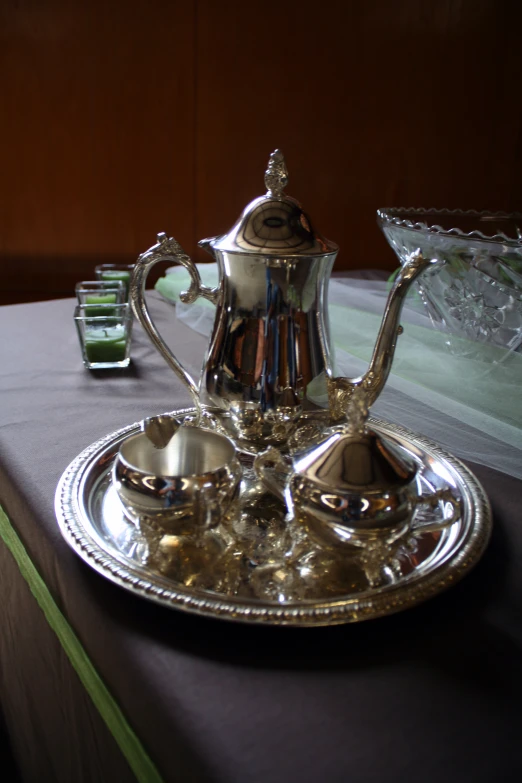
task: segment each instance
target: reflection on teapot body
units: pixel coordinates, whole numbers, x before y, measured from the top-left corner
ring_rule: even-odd
[[[200,400],[203,405],[228,409],[230,402],[256,403],[262,412],[275,411],[281,408],[308,409],[318,408],[307,397],[307,386],[329,368],[329,351],[323,351],[321,340],[328,338],[327,331],[317,317],[317,312],[325,312],[325,290],[336,253],[321,257],[303,257],[294,263],[283,266],[274,263],[270,257],[262,259],[228,252],[217,247],[214,251],[220,271],[221,286],[218,310],[199,388]]]
[[[249,204],[228,234],[199,242],[217,261],[220,284],[214,289],[203,286],[196,266],[175,240],[159,234],[157,244],[139,257],[131,282],[131,298],[135,312],[153,342],[169,364],[188,387],[197,408],[229,412],[236,436],[253,444],[281,443],[290,435],[300,415],[320,410],[317,399],[328,399],[331,417],[341,419],[354,388],[364,383],[373,400],[379,395],[389,373],[399,327],[398,318],[407,290],[413,281],[430,263],[417,254],[400,271],[390,297],[368,373],[358,380],[336,378],[331,356],[327,301],[328,283],[338,247],[315,232],[298,202],[282,193],[288,178],[282,154],[278,150],[271,155],[265,178],[267,193]],[[215,321],[200,380],[196,383],[174,357],[156,330],[146,306],[144,295],[146,278],[151,267],[161,260],[184,265],[191,277],[190,289],[181,295],[182,302],[190,303],[203,296],[216,305]]]

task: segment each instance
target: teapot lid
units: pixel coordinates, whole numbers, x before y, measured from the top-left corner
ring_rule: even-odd
[[[339,247],[315,232],[308,217],[295,199],[285,195],[283,191],[288,182],[288,174],[283,155],[280,150],[276,150],[271,154],[265,175],[266,195],[257,198],[248,205],[229,232],[209,242],[214,250],[236,253],[250,253],[267,256],[323,255],[336,253]]]

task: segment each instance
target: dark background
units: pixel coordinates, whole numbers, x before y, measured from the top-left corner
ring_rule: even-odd
[[[198,239],[228,230],[246,203],[264,192],[263,176],[269,153],[278,146],[285,152],[291,180],[286,191],[300,200],[320,232],[341,245],[336,268],[396,268],[395,258],[374,222],[378,206],[423,206],[513,210],[522,206],[521,4],[516,0],[286,0],[142,0],[0,0],[0,303],[72,295],[75,281],[92,278],[95,263],[133,260],[154,242],[158,230],[174,235],[199,261],[208,259],[195,248]]]

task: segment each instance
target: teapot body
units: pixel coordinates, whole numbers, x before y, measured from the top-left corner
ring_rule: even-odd
[[[326,377],[332,373],[330,350],[330,334],[327,304],[328,284],[336,253],[329,253],[317,256],[257,256],[217,250],[213,253],[218,264],[220,281],[215,320],[199,383],[199,396],[202,406],[228,411],[235,417],[239,430],[266,427],[266,423],[283,425],[294,420],[303,411],[312,411],[327,406]]]
[[[427,268],[439,263],[437,259],[424,259],[420,250],[413,252],[400,270],[389,296],[368,371],[357,379],[337,377],[331,352],[327,296],[329,279],[339,247],[316,232],[299,202],[283,193],[289,177],[281,151],[277,150],[271,154],[265,176],[266,194],[252,201],[227,233],[198,243],[212,254],[219,267],[219,286],[213,290],[203,285],[197,267],[176,240],[160,233],[156,244],[139,257],[131,278],[130,295],[134,311],[154,344],[191,394],[199,421],[204,410],[229,413],[234,436],[254,447],[282,444],[294,433],[299,416],[324,411],[332,422],[345,420],[352,395],[362,389],[370,406],[376,400],[385,384],[391,368],[397,337],[402,331],[399,318],[406,295],[414,280]],[[215,322],[199,380],[193,379],[172,353],[154,325],[145,301],[145,285],[148,272],[160,260],[182,265],[191,275],[190,289],[180,294],[181,301],[190,304],[201,296],[216,305]]]
[[[251,202],[226,234],[203,240],[198,244],[212,255],[219,267],[219,285],[213,290],[203,285],[197,267],[176,240],[160,233],[156,244],[138,258],[131,282],[131,298],[135,313],[157,348],[189,390],[200,418],[204,410],[229,414],[233,436],[255,447],[282,443],[291,435],[301,414],[329,409],[331,381],[335,374],[332,366],[327,298],[329,279],[339,246],[318,234],[299,202],[283,193],[288,177],[282,152],[277,150],[271,155],[265,177],[267,193]],[[180,294],[181,301],[190,304],[201,296],[216,305],[215,321],[199,380],[193,379],[179,363],[155,328],[145,301],[145,284],[148,271],[160,260],[183,265],[192,278],[190,288]]]

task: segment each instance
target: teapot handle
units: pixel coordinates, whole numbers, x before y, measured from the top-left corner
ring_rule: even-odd
[[[187,388],[192,397],[197,413],[198,421],[201,414],[198,388],[195,382],[179,362],[160,335],[150,315],[145,300],[145,286],[147,277],[150,270],[155,264],[161,261],[169,261],[180,264],[190,273],[191,283],[189,289],[180,294],[180,299],[185,303],[191,304],[200,296],[207,298],[215,304],[219,295],[219,289],[211,289],[202,284],[200,275],[196,266],[177,241],[173,238],[168,238],[165,233],[159,233],[157,237],[158,243],[139,256],[134,268],[130,284],[130,298],[134,312],[153,343],[168,364]]]

